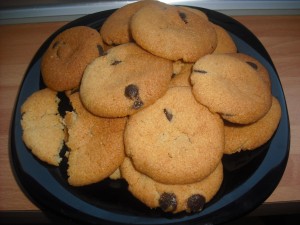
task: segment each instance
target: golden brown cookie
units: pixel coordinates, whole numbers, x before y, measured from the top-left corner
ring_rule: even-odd
[[[220,161],[223,154],[224,142],[224,127],[223,122],[219,115],[212,113],[204,106],[200,104],[194,99],[190,87],[174,87],[169,89],[164,96],[148,107],[131,116],[128,121],[125,131],[124,138],[126,155],[131,158],[136,169],[142,173],[161,183],[170,184],[181,184],[197,182],[207,176],[216,168]]]
[[[139,9],[146,5],[150,3],[154,3],[156,1],[148,0],[141,0],[143,1],[139,1],[129,4],[128,4],[118,9],[107,18],[100,29],[100,33],[103,39],[103,41],[109,45],[117,45],[127,43],[132,41],[131,33],[130,30],[129,26],[131,18]]]
[[[269,74],[267,69],[256,59],[255,58],[243,53],[233,53],[229,55],[235,57],[244,61],[256,70],[261,76],[264,81],[271,87],[271,82]]]
[[[234,123],[245,124],[253,123],[263,117],[269,110],[271,106],[272,98],[270,87],[263,80],[257,71],[248,64],[241,60],[226,54],[212,54],[203,57],[196,62],[193,67],[193,71],[191,75],[191,81],[193,88],[193,94],[198,101],[209,108],[213,112],[219,113],[224,119]]]
[[[207,15],[202,11],[198,9],[187,6],[179,6],[179,7],[192,12],[200,16],[204,19],[208,21],[209,19]]]
[[[277,99],[274,96],[272,99],[272,105],[268,113],[261,119],[254,123],[247,125],[242,125],[225,122],[225,145],[224,154],[230,154],[238,152],[242,150],[252,150],[257,148],[266,143],[272,136],[276,130],[280,120],[281,114],[281,107]]]
[[[233,40],[227,31],[219,25],[213,24],[213,26],[215,29],[217,36],[218,41],[217,42],[217,46],[213,53],[217,54],[220,53],[235,53],[237,52],[237,48]]]
[[[41,71],[43,80],[46,86],[56,91],[63,91],[78,88],[84,71],[87,65],[97,57],[103,54],[103,44],[101,36],[96,30],[86,26],[76,26],[78,27],[69,28],[56,36],[42,57],[41,66]]]
[[[80,100],[78,92],[70,95],[70,100],[74,109],[72,112],[67,112],[65,118],[65,122],[68,132],[68,140],[66,144],[70,150],[68,158],[68,183],[74,186],[79,186],[86,185],[98,182],[110,176],[120,165],[123,161],[125,156],[124,149],[123,135],[127,118],[118,118],[114,119],[97,117],[88,112],[83,106]]]
[[[190,77],[192,70],[193,64],[191,63],[185,63],[181,61],[177,61],[173,63],[173,71],[172,78],[170,83],[170,87],[180,86],[184,86],[191,87],[190,78]]]
[[[145,51],[133,43],[127,43],[110,49],[105,56],[100,57],[93,61],[87,68],[84,73],[80,89],[80,95],[83,103],[89,111],[96,115],[106,117],[123,117],[135,113],[153,103],[167,91],[172,75],[172,62],[153,55]]]
[[[36,157],[45,162],[52,165],[58,166],[61,160],[62,160],[59,154],[63,146],[65,136],[64,127],[61,116],[59,115],[58,108],[59,99],[57,97],[57,92],[51,90],[47,88],[35,92],[30,96],[26,100],[23,104],[21,108],[22,117],[21,124],[23,131],[23,135],[22,137],[25,144],[32,152]]]
[[[206,203],[210,201],[220,188],[223,178],[223,169],[221,161],[213,172],[204,179],[196,183],[176,185],[170,185],[157,182],[145,175],[137,171],[130,160],[127,156],[121,166],[121,173],[124,178],[129,184],[128,188],[131,193],[138,199],[149,207],[152,208],[161,208],[163,211],[168,212],[177,213],[183,211],[191,213],[199,212],[204,208]]]
[[[204,55],[212,53],[217,45],[217,35],[211,23],[202,17],[186,9],[162,3],[150,4],[142,8],[133,15],[130,26],[133,39],[135,40],[138,45],[155,55],[168,59],[176,61],[181,59],[186,62],[194,62]]]

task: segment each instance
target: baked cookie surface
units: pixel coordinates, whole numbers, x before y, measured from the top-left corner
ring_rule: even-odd
[[[233,40],[227,31],[219,25],[213,24],[213,26],[216,32],[217,36],[217,45],[213,53],[217,54],[218,53],[235,53],[237,52],[237,48]]]
[[[143,1],[139,1],[129,4],[128,4],[118,9],[107,18],[103,24],[100,30],[100,33],[103,39],[103,41],[109,45],[117,45],[127,43],[132,41],[131,33],[130,30],[129,26],[131,18],[137,11],[146,5],[151,3],[155,3],[155,1],[149,0],[141,0]]]
[[[86,26],[77,26],[64,31],[54,38],[49,47],[43,55],[41,63],[41,72],[43,80],[46,86],[56,91],[63,91],[78,88],[85,68],[90,62],[103,53],[103,44],[101,36],[96,30]]]
[[[135,169],[130,159],[126,157],[120,168],[122,176],[129,184],[128,188],[131,193],[150,208],[161,208],[163,211],[168,212],[177,213],[183,211],[191,213],[197,212],[202,210],[206,203],[210,201],[220,188],[223,178],[223,168],[221,162],[212,173],[202,180],[198,182],[189,184],[175,185],[162,184],[139,172]]]
[[[231,122],[236,123],[245,124],[252,123],[263,117],[267,113],[271,106],[272,98],[270,87],[263,80],[256,70],[252,66],[241,60],[226,54],[212,54],[203,57],[196,62],[193,67],[193,71],[191,75],[191,81],[193,88],[193,94],[198,101],[209,108],[212,112],[216,112],[220,114],[222,118]]]
[[[217,45],[217,39],[216,32],[208,20],[184,8],[169,5],[159,2],[161,3],[147,5],[133,15],[130,26],[133,39],[135,40],[138,45],[155,55],[171,60],[176,61],[181,59],[186,62],[194,62],[204,55],[212,53]]]
[[[190,78],[190,77],[192,70],[193,64],[191,63],[185,63],[181,61],[175,61],[177,62],[173,62],[173,71],[172,78],[170,83],[170,87],[182,86],[191,87]]]
[[[110,49],[105,56],[99,57],[90,64],[85,71],[80,88],[80,95],[83,103],[89,111],[96,115],[106,117],[123,117],[135,113],[139,110],[144,108],[153,103],[167,91],[172,75],[172,62],[153,55],[145,51],[133,43],[128,43]]]
[[[57,92],[51,90],[47,88],[34,92],[31,96],[29,96],[23,104],[21,108],[22,117],[21,124],[23,130],[23,134],[22,138],[25,144],[32,152],[36,157],[45,162],[54,166],[58,166],[62,159],[59,154],[63,146],[64,141],[65,137],[64,127],[61,116],[59,115],[58,108],[59,99],[57,97]]]
[[[136,169],[142,173],[161,183],[170,184],[175,184],[192,183],[201,180],[213,171],[219,163],[223,154],[224,142],[224,127],[222,119],[216,114],[211,113],[206,107],[200,104],[194,99],[190,87],[173,87],[168,90],[166,94],[152,105],[131,116],[128,121],[125,131],[124,137],[126,154],[132,161]]]
[[[272,136],[276,130],[280,120],[281,114],[281,107],[277,99],[274,96],[272,99],[272,105],[268,113],[262,118],[256,122],[248,125],[241,125],[224,122],[225,128],[225,145],[224,154],[232,154],[238,152],[242,150],[253,150],[266,143]]]
[[[68,132],[68,140],[66,144],[70,150],[68,158],[68,183],[74,186],[79,186],[86,185],[98,182],[110,176],[120,165],[123,161],[125,156],[124,149],[123,135],[127,118],[116,118],[114,119],[97,117],[88,112],[83,106],[80,100],[78,92],[77,92],[69,96],[74,111],[68,112],[65,117],[65,121]]]

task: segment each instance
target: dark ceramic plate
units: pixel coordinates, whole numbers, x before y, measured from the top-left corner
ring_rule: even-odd
[[[65,162],[59,167],[55,167],[44,164],[32,155],[22,142],[22,132],[20,124],[21,115],[20,108],[26,98],[34,92],[44,87],[40,73],[40,60],[51,41],[57,34],[70,27],[84,25],[99,29],[103,22],[114,10],[105,11],[82,17],[64,26],[47,39],[35,55],[25,75],[16,103],[11,126],[11,163],[20,186],[30,199],[48,215],[63,220],[107,224],[219,224],[245,215],[265,201],[278,184],[285,169],[289,152],[290,135],[288,114],[284,95],[279,78],[270,57],[258,39],[245,27],[233,19],[217,12],[201,8],[208,16],[210,20],[226,29],[232,36],[240,52],[245,53],[258,59],[269,71],[272,83],[272,92],[279,100],[282,110],[282,115],[280,123],[276,132],[268,143],[256,150],[223,157],[224,171],[224,181],[217,195],[205,207],[203,211],[193,214],[182,213],[175,215],[164,213],[160,209],[150,210],[133,197],[127,190],[127,184],[124,180],[114,181],[108,179],[93,185],[82,187],[72,187],[67,184],[65,173]]]

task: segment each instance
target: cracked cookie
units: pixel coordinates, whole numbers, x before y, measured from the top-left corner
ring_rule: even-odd
[[[46,88],[35,92],[30,96],[26,100],[23,104],[21,108],[22,117],[21,122],[23,133],[22,139],[27,147],[31,150],[33,155],[34,155],[41,160],[55,166],[58,166],[62,159],[59,154],[63,146],[64,141],[65,137],[64,127],[61,116],[59,115],[58,108],[59,100],[57,96],[57,92],[53,91],[48,88]]]
[[[103,118],[95,116],[87,111],[83,106],[80,100],[78,91],[77,92],[69,96],[72,106],[75,109],[71,112],[66,112],[65,121],[68,133],[68,140],[66,143],[67,147],[70,149],[68,157],[68,167],[67,171],[69,184],[76,186],[86,185],[98,182],[112,175],[119,167],[123,161],[125,156],[124,150],[123,135],[127,118]]]
[[[136,169],[156,181],[167,184],[183,184],[196,182],[204,178],[214,170],[219,163],[223,154],[224,146],[224,127],[223,122],[219,115],[212,113],[204,106],[198,103],[192,94],[190,87],[174,87],[169,89],[165,95],[153,104],[133,115],[129,119],[124,133],[125,151],[127,155],[132,161]]]

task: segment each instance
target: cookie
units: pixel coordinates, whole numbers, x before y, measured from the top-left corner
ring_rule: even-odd
[[[135,40],[138,45],[155,55],[171,60],[176,61],[181,59],[186,62],[194,62],[204,55],[212,53],[216,47],[217,43],[217,36],[215,30],[209,21],[198,15],[186,9],[162,3],[150,4],[142,8],[132,16],[130,27],[133,39]]]
[[[109,45],[117,45],[132,42],[131,32],[130,31],[129,26],[131,18],[139,9],[146,5],[150,3],[154,3],[156,1],[146,0],[142,0],[144,1],[139,1],[129,4],[126,5],[118,9],[107,18],[100,29],[100,33],[103,39],[103,41]]]
[[[145,51],[133,43],[128,43],[111,48],[106,55],[95,59],[85,70],[80,89],[80,95],[83,103],[89,111],[96,115],[106,117],[123,117],[135,113],[153,103],[167,91],[172,75],[172,62],[153,55]]]
[[[261,77],[264,81],[266,83],[271,87],[271,82],[269,74],[267,69],[256,59],[255,58],[243,53],[231,53],[233,54],[229,54],[229,55],[237,58],[244,61],[252,67],[259,73]]]
[[[191,213],[199,212],[204,208],[206,203],[212,199],[218,191],[221,185],[223,178],[223,170],[222,163],[219,163],[215,170],[209,175],[201,181],[190,184],[174,185],[170,185],[157,182],[145,175],[137,171],[132,164],[129,158],[125,158],[125,159],[121,166],[121,173],[122,175],[128,183],[128,189],[134,196],[150,208],[161,208],[163,211],[168,212],[176,213],[184,211]]]
[[[217,54],[220,53],[235,53],[237,52],[237,48],[233,40],[227,31],[219,25],[213,24],[213,26],[215,29],[217,36],[217,44],[216,48],[213,53]]]
[[[95,116],[88,112],[83,106],[80,100],[78,91],[77,92],[69,96],[72,106],[75,109],[71,112],[66,112],[65,121],[68,133],[68,140],[66,143],[67,147],[70,149],[68,159],[68,167],[67,171],[68,175],[68,183],[73,186],[79,186],[86,185],[98,182],[108,177],[120,166],[123,161],[125,156],[124,149],[123,135],[127,118],[117,118],[113,119],[109,118],[103,118]]]
[[[172,78],[170,83],[170,87],[183,86],[191,87],[190,81],[190,77],[192,69],[193,64],[191,63],[185,63],[181,61],[177,61],[173,63],[173,71]]]
[[[58,166],[62,159],[59,154],[63,146],[65,136],[64,127],[61,116],[59,115],[58,108],[58,104],[60,100],[57,97],[57,92],[51,90],[47,88],[35,92],[30,96],[26,100],[23,104],[21,108],[22,117],[21,124],[23,132],[22,138],[25,144],[32,152],[36,157],[45,162],[54,166]]]
[[[212,54],[203,57],[196,62],[193,67],[193,71],[191,75],[191,81],[193,88],[193,93],[198,102],[206,106],[213,112],[219,113],[222,117],[224,119],[234,123],[245,124],[253,123],[263,117],[269,110],[271,106],[272,98],[271,91],[269,87],[263,80],[257,71],[247,63],[234,57],[224,54]]]
[[[224,154],[232,154],[238,152],[242,150],[253,150],[259,147],[267,142],[272,136],[276,130],[280,120],[281,116],[281,108],[280,104],[274,96],[272,99],[272,105],[268,113],[261,119],[254,123],[247,125],[241,125],[225,122],[225,145]]]
[[[78,88],[84,71],[87,65],[100,55],[103,54],[103,43],[100,34],[94,29],[84,26],[78,26],[66,30],[56,36],[42,57],[41,66],[41,72],[43,80],[46,86],[56,91],[63,91]]]
[[[133,115],[129,119],[124,133],[125,150],[128,157],[132,159],[134,165],[137,170],[146,175],[159,182],[167,184],[183,184],[196,182],[204,178],[214,170],[219,163],[223,154],[224,142],[224,127],[223,122],[219,115],[212,113],[204,106],[198,103],[193,96],[190,87],[174,87],[169,89],[165,95],[153,104]]]
[[[187,6],[179,6],[179,7],[192,12],[198,15],[204,19],[208,21],[209,19],[207,15],[202,11],[198,9]]]

